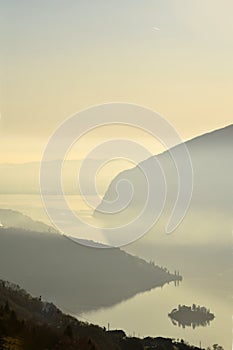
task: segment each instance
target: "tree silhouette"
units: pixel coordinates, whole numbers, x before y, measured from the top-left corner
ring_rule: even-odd
[[[64,335],[70,338],[73,338],[73,333],[72,328],[69,324],[65,329],[64,331]]]
[[[213,346],[213,350],[225,350],[222,348],[223,347],[217,344],[214,344]]]
[[[9,313],[10,309],[8,301],[6,301],[4,308],[4,312],[7,313]]]

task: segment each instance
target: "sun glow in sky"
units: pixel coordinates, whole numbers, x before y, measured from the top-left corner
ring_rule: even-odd
[[[232,93],[233,89],[233,2],[229,0],[153,0],[141,1],[137,0],[103,1],[52,0],[48,1],[14,0],[0,3],[1,77],[1,101],[0,106],[2,118],[0,122],[1,133],[2,161],[16,162],[38,160],[49,136],[58,125],[66,118],[79,110],[98,104],[115,101],[129,102],[145,106],[157,111],[170,121],[185,140],[206,132],[232,123],[233,109]],[[109,135],[117,136],[117,131],[113,128]]]

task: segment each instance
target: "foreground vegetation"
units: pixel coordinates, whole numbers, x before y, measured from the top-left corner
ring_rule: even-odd
[[[142,339],[131,337],[127,337],[124,331],[120,330],[116,330],[108,331],[98,326],[82,322],[68,315],[64,315],[53,303],[44,302],[39,298],[34,298],[18,286],[4,281],[0,281],[0,350],[101,350],[150,350],[154,349],[161,350],[200,350],[200,348],[190,346],[183,341],[175,341],[174,339],[158,337],[154,338],[149,337]],[[223,349],[216,345],[212,348],[216,350]]]

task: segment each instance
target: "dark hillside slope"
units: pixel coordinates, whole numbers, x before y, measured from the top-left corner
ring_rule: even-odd
[[[182,278],[169,273],[166,269],[150,264],[143,260],[128,254],[118,249],[101,249],[84,247],[60,235],[34,232],[11,228],[7,229],[0,228],[0,276],[4,279],[10,280],[21,285],[33,294],[41,295],[48,300],[55,302],[58,306],[74,313],[94,309],[105,306],[109,306],[131,297],[137,293],[155,288],[177,279]]]

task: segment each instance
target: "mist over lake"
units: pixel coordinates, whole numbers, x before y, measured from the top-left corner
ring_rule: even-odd
[[[157,264],[167,267],[171,271],[178,270],[184,279],[176,287],[173,281],[164,286],[137,295],[116,305],[106,307],[97,306],[93,300],[93,310],[86,312],[74,312],[80,302],[74,300],[74,305],[65,303],[66,296],[57,304],[63,311],[71,314],[83,320],[99,324],[106,327],[110,323],[111,328],[123,328],[130,335],[150,336],[167,335],[176,338],[183,338],[193,344],[199,345],[200,341],[204,347],[214,342],[221,343],[227,350],[231,343],[231,329],[232,281],[232,262],[231,247],[224,245],[220,246],[192,245],[184,244],[178,245],[174,240],[176,235],[183,234],[175,231],[174,237],[163,235],[161,240],[158,234],[153,245],[149,239],[149,235],[131,245],[124,247],[125,251],[145,259],[149,262],[153,260]],[[179,304],[191,304],[194,303],[204,305],[213,310],[216,316],[215,320],[207,327],[199,327],[194,330],[188,328],[182,329],[173,325],[168,317],[168,313]],[[35,220],[40,220],[50,225],[50,221],[47,217],[41,204],[41,198],[37,195],[0,195],[0,208],[11,208],[30,216]],[[70,196],[69,200],[80,214],[81,209],[84,214],[83,220],[88,214],[87,207],[83,205],[83,201],[79,200],[78,196]],[[223,225],[227,234],[227,226]],[[167,245],[163,243],[167,237]],[[111,293],[110,289],[104,293]]]

